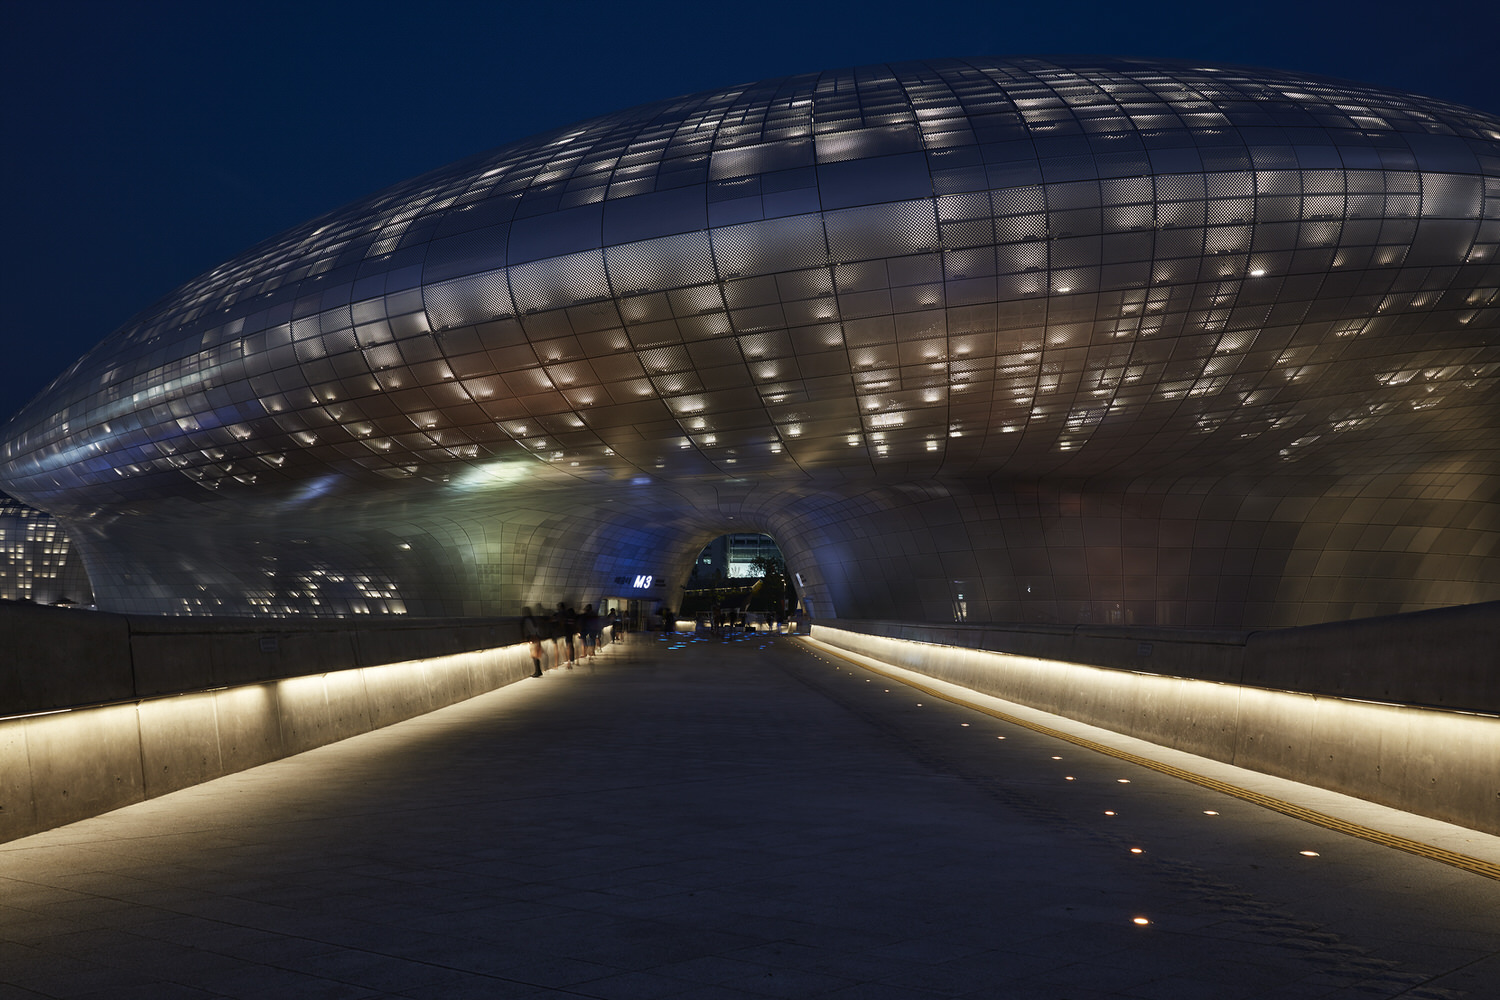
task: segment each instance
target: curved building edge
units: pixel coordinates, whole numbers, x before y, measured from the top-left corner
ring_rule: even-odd
[[[17,495],[59,514],[93,560],[102,602],[115,609],[174,613],[513,614],[520,604],[580,599],[619,577],[683,578],[699,546],[722,531],[764,530],[778,540],[816,613],[895,618],[1230,625],[1295,624],[1486,600],[1500,596],[1495,441],[1500,222],[1500,122],[1482,112],[1352,84],[1268,71],[1096,59],[945,61],[810,74],[680,98],[597,118],[445,167],[284,234],[198,278],[86,356],[8,425],[0,474]]]

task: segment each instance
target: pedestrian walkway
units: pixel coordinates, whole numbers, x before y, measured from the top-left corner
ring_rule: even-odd
[[[1500,881],[1330,831],[921,693],[785,637],[641,635],[584,663],[398,725],[0,847],[0,997],[190,998],[757,998],[774,997],[1096,999],[1500,998]]]

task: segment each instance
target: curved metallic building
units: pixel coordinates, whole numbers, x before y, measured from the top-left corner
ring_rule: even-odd
[[[1303,623],[1500,598],[1500,265],[1500,119],[1409,94],[1272,71],[1131,60],[1036,59],[911,62],[776,79],[647,105],[570,126],[442,168],[281,234],[178,289],[79,360],[6,426],[0,480],[16,497],[57,514],[85,554],[100,607],[165,613],[515,614],[521,605],[628,593],[647,577],[680,584],[702,544],[724,531],[765,531],[777,539],[816,616],[1242,626]]]

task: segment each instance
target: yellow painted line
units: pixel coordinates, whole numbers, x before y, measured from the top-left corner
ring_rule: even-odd
[[[1108,756],[1157,771],[1322,827],[1442,863],[1500,881],[1500,865],[1354,823],[1271,796],[1029,721],[947,693],[871,665],[847,655],[826,643],[816,648],[855,665],[944,701],[979,712],[999,720]]]

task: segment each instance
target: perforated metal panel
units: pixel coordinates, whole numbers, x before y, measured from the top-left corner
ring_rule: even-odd
[[[1491,115],[1418,97],[1279,72],[1126,60],[940,60],[810,74],[674,99],[573,125],[445,167],[279,235],[186,285],[87,354],[6,427],[0,478],[15,495],[64,517],[92,558],[101,603],[130,610],[502,613],[640,573],[675,579],[707,536],[726,530],[769,530],[795,559],[827,613],[945,618],[961,585],[970,618],[1253,624],[1314,620],[1500,597],[1496,374],[1500,369],[1500,123]],[[542,512],[555,533],[516,528]]]

